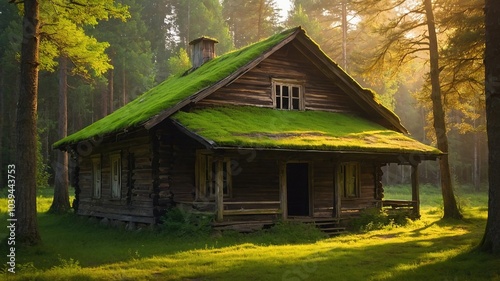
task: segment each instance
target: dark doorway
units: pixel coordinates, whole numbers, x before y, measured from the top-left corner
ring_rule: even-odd
[[[288,216],[309,216],[309,165],[306,163],[288,163],[286,171],[287,179],[287,192]]]

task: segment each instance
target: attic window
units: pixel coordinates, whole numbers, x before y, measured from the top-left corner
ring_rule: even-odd
[[[276,109],[291,110],[303,110],[304,106],[303,98],[304,94],[303,86],[299,82],[293,81],[273,80],[273,96],[274,106]]]

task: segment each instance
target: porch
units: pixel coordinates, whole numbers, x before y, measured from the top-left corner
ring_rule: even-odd
[[[300,221],[320,225],[324,224],[325,228],[342,229],[340,222],[359,215],[362,210],[369,208],[382,208],[394,212],[406,212],[412,218],[420,218],[419,200],[418,163],[412,165],[411,182],[412,196],[411,200],[384,200],[380,179],[382,175],[379,162],[361,164],[357,173],[358,179],[353,181],[358,186],[357,197],[347,198],[345,188],[345,180],[339,178],[339,168],[343,162],[328,158],[323,158],[302,156],[300,160],[279,160],[274,162],[273,168],[267,168],[271,173],[275,172],[275,178],[270,178],[269,174],[262,176],[265,182],[274,182],[266,187],[258,186],[258,181],[252,181],[253,185],[243,188],[240,184],[247,183],[247,175],[244,171],[238,174],[239,180],[233,175],[228,176],[225,162],[231,155],[225,155],[213,158],[215,168],[213,172],[214,192],[213,197],[209,200],[205,200],[203,204],[209,204],[215,215],[214,227],[218,229],[232,229],[244,232],[250,229],[260,229],[271,225],[278,221]],[[265,156],[265,160],[254,158],[252,165],[265,165],[259,161],[268,162]],[[234,186],[228,192],[228,178],[232,178],[230,183]],[[238,165],[245,171],[254,171],[246,166]],[[228,196],[229,193],[236,196]]]

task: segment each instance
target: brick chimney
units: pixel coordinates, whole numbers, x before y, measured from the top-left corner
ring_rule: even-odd
[[[194,69],[198,68],[204,63],[212,59],[216,56],[215,51],[215,44],[219,42],[213,38],[203,37],[199,37],[188,44],[193,46],[191,52],[191,60],[193,68]]]

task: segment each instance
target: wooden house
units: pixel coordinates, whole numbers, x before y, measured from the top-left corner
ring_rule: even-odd
[[[192,56],[202,61],[184,74],[170,78],[106,117],[55,143],[54,147],[71,153],[77,160],[73,185],[76,191],[74,206],[77,214],[125,221],[154,224],[172,205],[183,206],[193,211],[212,213],[218,225],[235,224],[250,220],[254,222],[306,218],[313,220],[338,220],[360,209],[386,206],[410,208],[415,216],[419,216],[418,165],[422,160],[434,160],[441,155],[440,151],[410,138],[396,115],[378,102],[373,92],[363,88],[326,55],[301,27],[291,29],[249,46],[215,58],[207,58],[207,54],[215,54],[214,39],[193,41],[194,49],[200,52]],[[382,167],[390,162],[412,166],[412,201],[387,201],[383,200]]]

